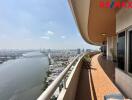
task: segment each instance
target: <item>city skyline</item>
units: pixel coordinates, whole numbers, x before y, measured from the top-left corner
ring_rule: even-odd
[[[23,0],[15,0],[9,1],[11,0],[6,0],[4,1],[0,0],[0,49],[37,49],[41,48],[62,49],[72,49],[81,48],[98,49],[99,47],[88,44],[83,40],[79,32],[72,16],[72,14],[68,5],[68,1],[66,0],[56,0],[58,1],[54,2],[51,0]]]

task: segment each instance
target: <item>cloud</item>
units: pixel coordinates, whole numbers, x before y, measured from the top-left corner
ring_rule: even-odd
[[[48,40],[54,35],[54,32],[50,31],[48,31],[44,34],[45,35],[40,37],[40,38]]]
[[[54,32],[50,31],[47,31],[46,35],[50,36],[54,35]]]
[[[60,37],[63,39],[65,39],[67,37],[63,35],[63,36]]]
[[[47,36],[43,36],[41,37],[40,38],[48,40],[51,38]]]

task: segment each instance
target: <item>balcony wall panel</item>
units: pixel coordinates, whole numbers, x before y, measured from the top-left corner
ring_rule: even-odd
[[[132,98],[132,78],[122,71],[119,69],[117,67],[115,71],[116,83],[118,86],[127,97]]]
[[[77,92],[76,88],[77,89],[79,78],[82,65],[82,60],[78,61],[78,62],[71,73],[66,83],[66,87],[68,88],[64,89],[64,87],[60,94],[57,100],[75,100],[76,90]]]

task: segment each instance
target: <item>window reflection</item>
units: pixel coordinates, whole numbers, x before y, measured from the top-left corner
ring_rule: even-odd
[[[132,72],[132,31],[130,31],[129,34],[129,66],[128,70],[131,74]]]
[[[124,70],[125,58],[125,32],[120,33],[118,34],[118,38],[117,51],[117,55],[118,67],[123,70]]]

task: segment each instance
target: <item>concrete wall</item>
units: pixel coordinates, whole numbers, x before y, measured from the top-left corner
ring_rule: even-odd
[[[116,15],[116,32],[118,32],[126,28],[127,28],[127,27],[132,25],[132,9],[123,9],[119,10],[119,11]],[[132,1],[132,0],[131,0],[131,1]]]
[[[82,65],[82,60],[80,60],[76,65],[72,72],[71,73],[66,83],[66,87],[68,88],[64,89],[64,87],[59,95],[58,99],[56,100],[75,100],[75,97],[78,83],[81,69]]]
[[[128,74],[124,72],[117,68],[116,69],[115,73],[117,73],[115,75],[116,83],[119,87],[119,88],[123,90],[123,91],[128,97],[132,98],[132,77],[128,76]],[[119,10],[119,11],[116,15],[116,31],[117,33],[127,28],[132,25],[132,9],[123,9]],[[132,0],[129,0],[131,1],[132,1]]]
[[[132,98],[132,78],[122,71],[120,69],[116,68],[115,73],[115,75],[116,83],[121,90],[130,98]]]

